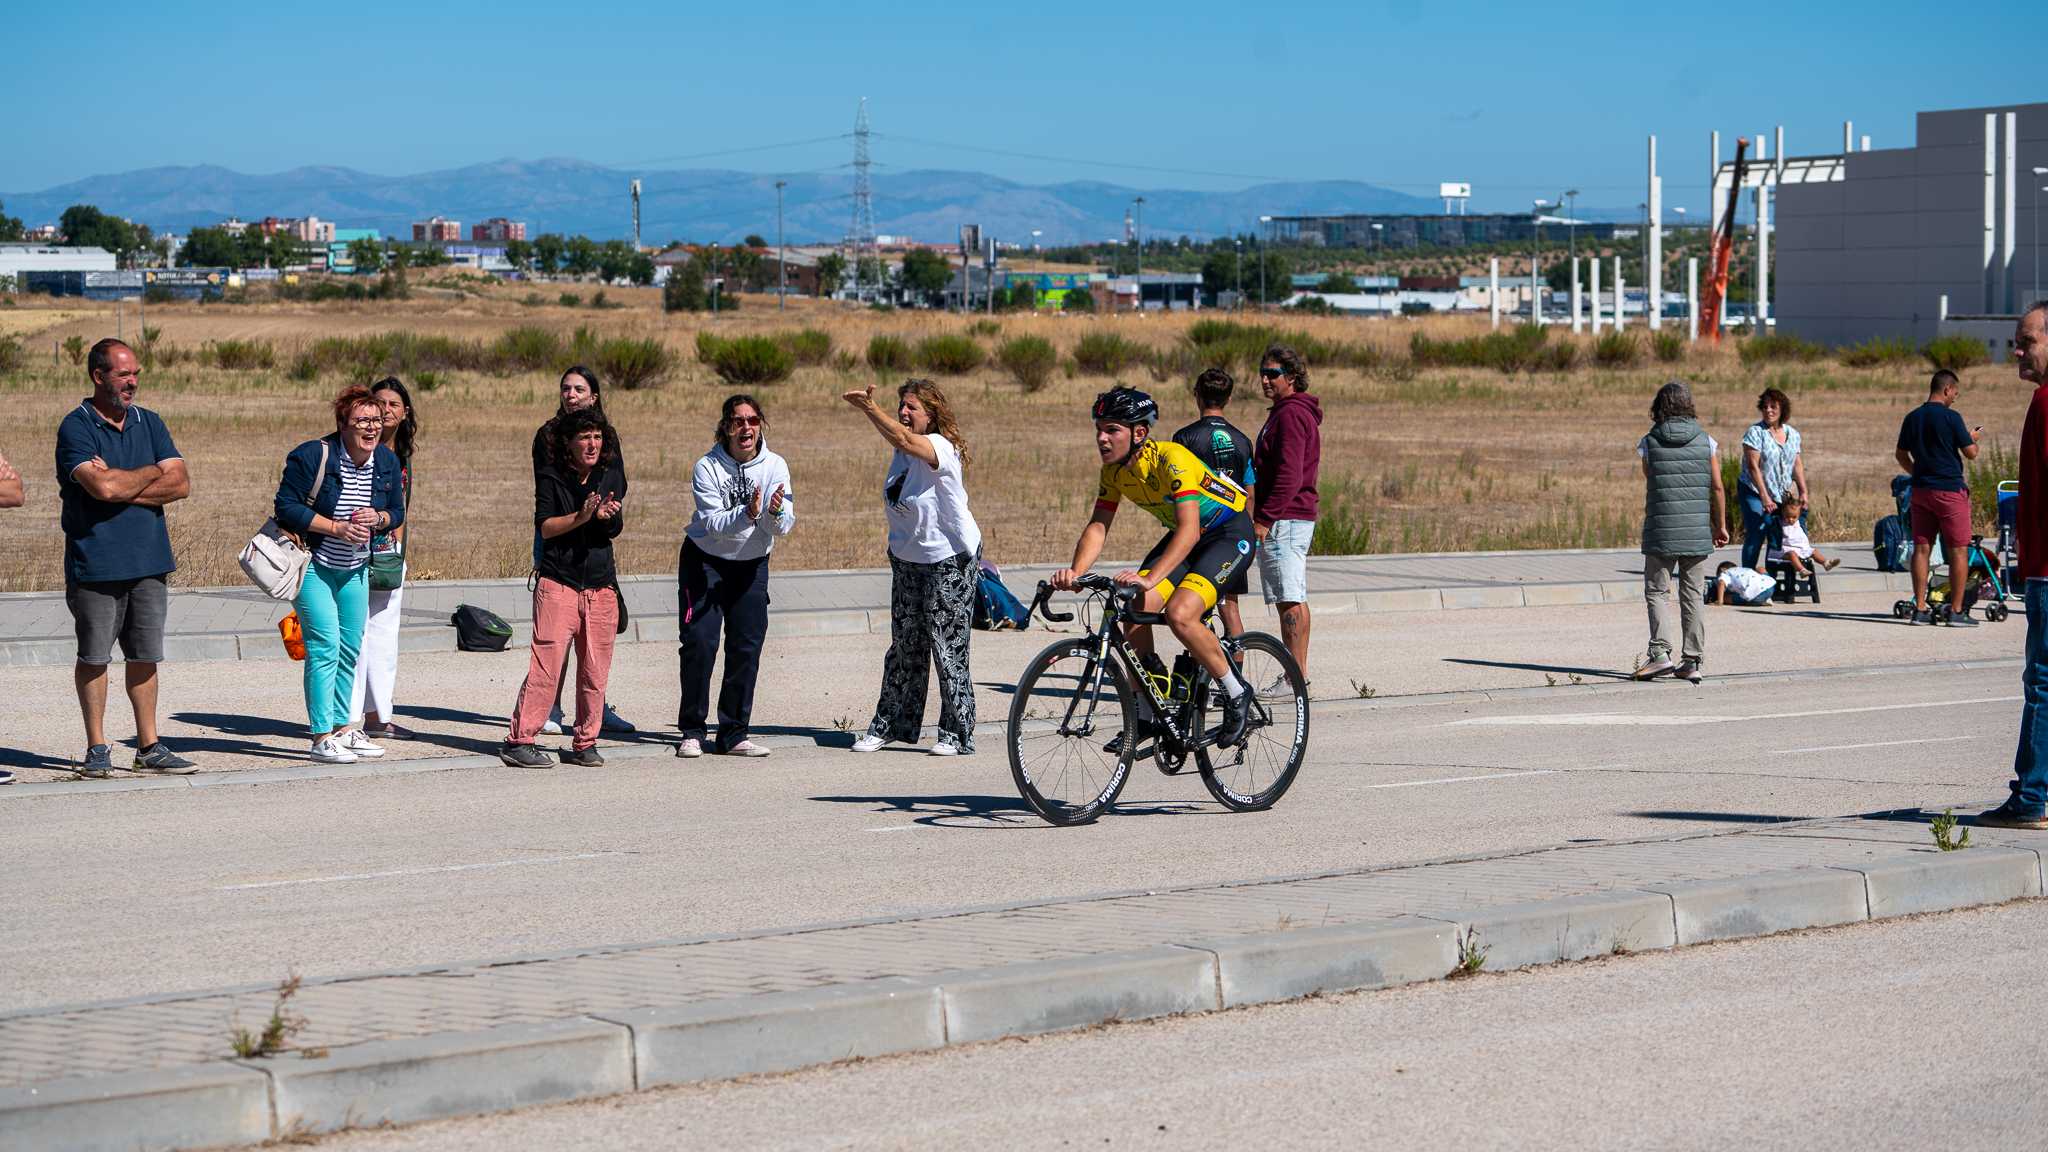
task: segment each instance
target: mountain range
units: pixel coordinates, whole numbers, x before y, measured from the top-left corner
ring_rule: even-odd
[[[642,180],[641,236],[648,245],[674,240],[733,242],[750,233],[775,238],[777,179],[784,179],[784,231],[789,242],[837,242],[852,223],[854,179],[846,170],[782,176],[717,169],[632,172],[560,157],[534,161],[506,160],[407,176],[383,176],[342,167],[310,166],[272,174],[247,174],[211,165],[151,168],[93,177],[37,191],[0,193],[6,213],[34,226],[54,221],[69,205],[86,203],[165,233],[214,224],[231,215],[243,218],[319,216],[344,228],[371,228],[409,238],[411,222],[438,215],[471,224],[496,215],[527,222],[529,237],[548,231],[604,239],[631,236],[630,180]],[[1140,195],[1144,235],[1202,238],[1255,232],[1260,214],[1435,212],[1442,202],[1355,181],[1275,182],[1232,191],[1139,189],[1095,181],[1032,185],[967,171],[919,170],[876,173],[871,180],[877,233],[948,244],[968,222],[1005,242],[1056,244],[1122,239],[1126,212]]]

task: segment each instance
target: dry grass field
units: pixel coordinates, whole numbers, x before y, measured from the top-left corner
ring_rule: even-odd
[[[182,584],[238,584],[235,551],[267,514],[283,457],[294,444],[332,429],[328,401],[347,380],[335,371],[302,381],[286,370],[296,351],[321,338],[404,331],[486,342],[519,325],[661,339],[675,360],[663,384],[634,391],[606,388],[606,406],[623,433],[632,485],[621,552],[629,572],[671,571],[689,511],[688,472],[708,444],[726,384],[695,356],[696,335],[706,328],[726,337],[815,327],[845,356],[756,389],[770,416],[769,444],[791,461],[800,523],[778,550],[778,566],[834,569],[885,564],[880,438],[838,398],[844,390],[874,382],[886,393],[909,371],[879,375],[854,362],[874,334],[967,333],[969,319],[936,313],[862,311],[820,301],[747,297],[737,314],[664,316],[654,290],[608,289],[620,309],[570,308],[521,304],[530,287],[439,289],[421,285],[410,301],[151,305],[159,345],[189,353],[218,340],[268,340],[278,353],[274,370],[221,370],[187,359],[145,372],[140,402],[163,414],[191,467],[195,494],[170,512]],[[1890,512],[1891,451],[1900,416],[1924,397],[1925,365],[1850,370],[1832,362],[1749,369],[1730,351],[1696,346],[1682,363],[1592,368],[1588,337],[1574,371],[1512,375],[1489,369],[1412,369],[1405,357],[1412,332],[1442,337],[1483,333],[1484,319],[1359,320],[1275,315],[1271,323],[1325,340],[1383,348],[1388,364],[1317,369],[1312,386],[1325,410],[1322,480],[1326,522],[1343,528],[1343,550],[1389,552],[1633,545],[1642,492],[1633,450],[1656,386],[1674,374],[1695,383],[1703,419],[1729,452],[1752,419],[1756,391],[1773,384],[1793,397],[1815,498],[1816,539],[1867,539],[1873,519]],[[1016,335],[1041,335],[1058,347],[1063,362],[1043,391],[1027,392],[994,364],[939,380],[958,408],[972,451],[969,492],[991,556],[999,563],[1064,559],[1091,507],[1097,467],[1085,406],[1111,379],[1075,369],[1071,351],[1084,334],[1111,331],[1157,349],[1175,344],[1198,316],[1080,317],[999,315],[1000,333],[973,336],[987,350]],[[417,397],[423,423],[412,524],[416,576],[445,578],[523,576],[530,556],[530,436],[555,408],[553,370],[505,375],[442,370]],[[45,589],[62,584],[52,443],[57,420],[89,390],[83,370],[58,351],[65,337],[114,335],[115,307],[19,298],[0,310],[0,333],[26,333],[27,366],[0,379],[0,448],[29,480],[29,507],[0,516],[0,589]],[[2015,443],[2027,390],[2007,365],[1967,370],[1960,412],[2006,446]],[[1167,432],[1195,414],[1183,380],[1158,381],[1143,364],[1120,375],[1160,396]],[[1150,517],[1125,509],[1109,554],[1136,557],[1158,535]],[[1232,419],[1255,434],[1265,408],[1254,379],[1242,380]],[[132,338],[138,321],[130,302],[118,322]]]

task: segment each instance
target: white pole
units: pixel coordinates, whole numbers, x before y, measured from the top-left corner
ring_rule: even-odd
[[[1492,328],[1498,329],[1500,321],[1499,264],[1498,256],[1490,259],[1489,282],[1489,296]]]
[[[1530,277],[1531,291],[1531,316],[1534,323],[1540,326],[1543,322],[1541,287],[1537,257],[1532,256]]]
[[[1981,268],[1980,273],[1982,304],[1980,312],[1988,314],[1996,311],[1991,289],[1995,242],[1997,184],[1996,179],[1996,113],[1985,113],[1983,117],[1984,140],[1983,159],[1983,203]]]
[[[1618,255],[1613,258],[1614,292],[1614,307],[1613,324],[1616,331],[1622,330],[1625,323],[1625,286],[1621,259]]]
[[[1653,134],[1648,141],[1648,186],[1647,195],[1649,232],[1646,238],[1646,270],[1649,310],[1649,323],[1652,331],[1661,329],[1662,279],[1661,272],[1662,250],[1662,224],[1661,179],[1657,171],[1657,140]]]
[[[1580,261],[1575,256],[1572,260],[1571,278],[1570,317],[1571,330],[1575,335],[1582,330],[1582,309],[1580,271]]]
[[[1855,140],[1853,128],[1853,121],[1845,120],[1843,127],[1843,154],[1853,153]]]
[[[1601,262],[1597,256],[1591,256],[1589,259],[1590,267],[1591,305],[1591,332],[1596,337],[1600,335],[1603,323],[1601,297]]]
[[[2016,113],[2007,111],[2004,115],[2004,165],[2002,265],[2003,310],[2005,314],[2017,313],[2014,278],[2016,249],[2016,174],[2017,164],[2016,141]]]
[[[1688,341],[1697,342],[1699,334],[1698,283],[1698,264],[1697,257],[1687,257],[1687,291]]]
[[[1719,219],[1715,214],[1718,201],[1717,192],[1719,180],[1720,158],[1720,133],[1716,130],[1712,134],[1712,143],[1709,172],[1708,215],[1709,235],[1712,235]]]
[[[1863,134],[1860,139],[1860,151],[1866,153],[1871,150],[1871,137],[1867,134]]]

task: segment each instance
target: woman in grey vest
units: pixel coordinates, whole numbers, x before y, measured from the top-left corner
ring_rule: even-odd
[[[1650,408],[1652,427],[1637,445],[1647,485],[1642,537],[1644,590],[1651,632],[1646,659],[1633,675],[1643,681],[1674,672],[1679,678],[1696,683],[1702,678],[1705,632],[1703,606],[1706,571],[1713,551],[1729,542],[1725,502],[1715,441],[1699,424],[1689,386],[1674,379],[1659,389]],[[1673,661],[1672,578],[1675,568],[1679,579],[1679,610],[1682,621],[1681,661]]]

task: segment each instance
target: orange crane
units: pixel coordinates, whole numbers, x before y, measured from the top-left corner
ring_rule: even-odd
[[[1720,343],[1722,334],[1722,313],[1726,297],[1735,231],[1735,217],[1745,178],[1747,138],[1737,138],[1733,165],[1733,176],[1727,205],[1714,237],[1710,272],[1700,312],[1700,321],[1709,340],[1716,344]]]

